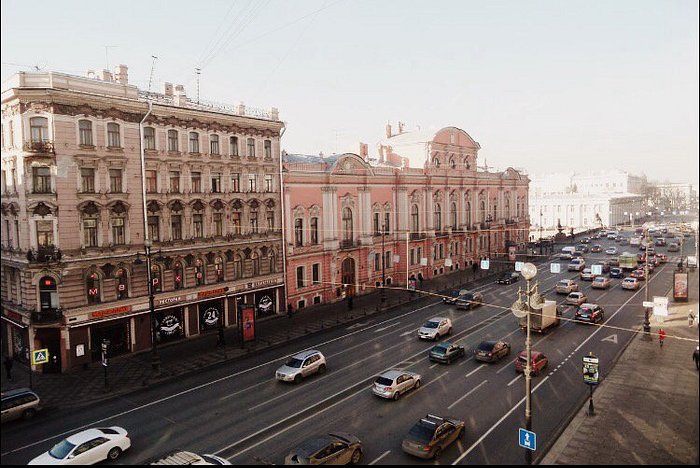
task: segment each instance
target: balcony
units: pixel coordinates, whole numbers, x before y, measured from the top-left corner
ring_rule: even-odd
[[[33,323],[38,324],[45,324],[61,322],[63,321],[63,310],[59,308],[57,309],[49,309],[43,310],[39,312],[32,312],[31,317]]]
[[[420,233],[411,233],[410,235],[410,239],[413,240],[421,240],[426,238],[426,234],[424,233]]]
[[[53,245],[48,245],[44,246],[39,246],[38,250],[31,249],[27,253],[27,258],[29,262],[47,263],[54,262],[59,262],[62,257],[62,253],[60,249]]]
[[[343,250],[352,249],[358,247],[360,245],[359,241],[349,240],[341,240],[340,243],[340,249]]]
[[[55,155],[54,145],[53,141],[46,140],[44,141],[28,141],[24,142],[23,146],[23,150],[26,152],[36,154],[46,154]]]

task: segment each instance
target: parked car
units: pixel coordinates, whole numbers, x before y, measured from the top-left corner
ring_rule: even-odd
[[[622,289],[633,290],[638,290],[640,287],[640,283],[636,278],[630,277],[626,277],[621,283],[621,287]]]
[[[494,362],[500,360],[501,358],[509,355],[511,351],[511,347],[509,343],[504,341],[482,341],[473,352],[475,360],[487,362]]]
[[[322,436],[309,439],[303,442],[289,453],[285,459],[285,465],[336,465],[357,464],[361,461],[363,454],[363,448],[362,443],[359,438],[353,435],[341,432],[337,432]]]
[[[520,274],[517,272],[505,272],[498,278],[496,282],[499,284],[511,284],[515,282],[520,280]]]
[[[284,365],[277,369],[276,374],[276,379],[285,382],[292,382],[296,384],[300,383],[302,379],[317,373],[322,375],[326,370],[326,359],[320,351],[314,350],[309,350],[297,354],[288,359]]]
[[[610,255],[617,255],[618,253],[618,249],[615,247],[613,246],[606,249],[605,254]]]
[[[579,272],[585,268],[585,264],[586,264],[584,259],[572,259],[567,268],[568,271],[579,271]]]
[[[607,289],[610,287],[611,283],[610,279],[608,277],[602,276],[597,276],[593,281],[591,287],[595,289]]]
[[[609,274],[610,278],[621,278],[625,275],[622,269],[618,267],[614,267],[616,268],[611,268]]]
[[[106,460],[115,461],[126,450],[130,448],[131,444],[128,433],[124,428],[116,426],[111,427],[95,428],[88,429],[67,437],[58,443],[50,450],[30,461],[28,465],[55,465],[66,464],[91,465]]]
[[[193,452],[178,449],[167,453],[153,459],[146,464],[151,465],[232,465],[227,459],[211,454],[204,454],[200,455]]]
[[[1,422],[3,423],[17,419],[21,419],[28,420],[34,417],[36,413],[42,409],[42,403],[40,397],[32,390],[28,388],[20,388],[18,389],[10,390],[1,394]]]
[[[602,252],[602,246],[598,244],[596,244],[591,247],[591,253],[598,253]]]
[[[577,283],[570,279],[564,279],[566,280],[561,280],[557,283],[556,288],[556,293],[561,294],[568,294],[575,291],[579,291],[579,287]]]
[[[458,298],[463,295],[467,293],[467,290],[463,289],[459,289],[461,290],[453,290],[448,293],[447,296],[443,296],[442,299],[443,303],[451,304],[455,304]]]
[[[542,370],[548,365],[548,358],[541,352],[532,350],[531,353],[531,360],[532,370],[534,375],[539,375]],[[521,351],[515,361],[515,368],[516,372],[524,372],[527,362],[527,351]]]
[[[470,310],[482,304],[484,300],[482,293],[478,292],[468,292],[458,297],[455,303],[457,309],[466,310]]]
[[[589,303],[583,303],[578,309],[575,314],[574,319],[578,321],[583,321],[591,323],[596,323],[604,321],[604,312],[602,308],[597,304]]]
[[[592,273],[592,269],[590,268],[584,268],[580,273],[579,275],[581,280],[584,281],[592,281],[596,276],[596,275]]]
[[[582,292],[573,292],[568,295],[566,299],[566,303],[574,305],[579,305],[586,302],[587,300],[587,296]]]
[[[435,317],[428,320],[418,331],[419,338],[424,339],[437,340],[443,336],[449,335],[452,331],[452,323],[449,318],[439,317]]]
[[[465,426],[464,422],[456,419],[450,419],[428,414],[426,417],[422,418],[415,424],[404,438],[402,442],[402,450],[407,453],[414,456],[425,459],[439,459],[443,450],[456,440],[464,437],[465,431]]]
[[[401,395],[413,389],[418,389],[421,384],[421,375],[416,373],[411,372],[398,369],[387,371],[377,377],[372,388],[372,392],[377,396],[389,399],[398,400]]]
[[[431,361],[448,364],[460,358],[465,356],[465,350],[463,346],[447,342],[443,342],[434,346],[429,353],[429,360]]]

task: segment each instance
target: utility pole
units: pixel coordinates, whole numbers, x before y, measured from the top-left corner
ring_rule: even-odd
[[[383,304],[386,300],[386,291],[385,293],[386,279],[385,271],[386,265],[385,248],[385,244],[386,224],[383,224],[382,227],[381,237],[382,241],[382,280],[381,299],[380,299]]]
[[[649,280],[650,282],[649,273],[649,237],[648,226],[645,230],[645,274],[645,299],[648,303],[650,299],[649,294]],[[645,339],[650,340],[652,339],[650,334],[651,330],[649,318],[650,312],[648,307],[645,307],[643,330]]]
[[[526,309],[527,313],[526,336],[526,365],[524,373],[525,375],[526,399],[525,411],[526,427],[527,432],[531,432],[532,428],[531,380],[532,368],[531,341],[531,325],[532,303],[533,294],[537,286],[531,288],[531,281],[536,276],[538,271],[536,266],[531,263],[526,263],[522,268],[521,273],[526,280]],[[526,448],[525,452],[527,465],[532,465],[532,451]]]
[[[197,103],[199,106],[200,102],[200,77],[201,69],[199,68],[195,68],[196,77],[197,85]]]

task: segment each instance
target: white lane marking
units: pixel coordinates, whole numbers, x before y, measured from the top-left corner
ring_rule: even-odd
[[[392,452],[389,450],[388,450],[370,463],[369,464],[369,465],[373,465],[377,463],[382,459]]]
[[[467,378],[476,372],[488,366],[486,365],[488,364],[481,364],[480,366],[473,370],[469,373],[465,375],[465,378]]]
[[[403,398],[407,399],[414,395],[420,390],[426,387],[440,379],[449,373],[449,371],[445,371],[444,373],[433,379],[427,383],[423,385],[421,385],[421,387],[417,389],[414,388],[412,392],[405,397]]]
[[[485,438],[492,432],[525,401],[526,397],[524,397],[515,405],[477,440],[472,445],[469,449],[458,457],[451,465],[456,465],[458,464],[477,447],[478,447]],[[638,294],[642,291],[641,289],[636,292],[621,306],[617,310],[608,320],[609,321],[621,311]],[[597,328],[597,329],[576,348],[573,353],[577,352],[603,328]],[[549,374],[532,390],[532,394],[549,379]]]
[[[364,327],[370,324],[371,322],[372,321],[368,321],[366,322],[354,324],[350,326],[346,327],[346,330],[353,330],[359,328]]]
[[[617,334],[614,334],[600,340],[603,341],[609,341],[617,345],[618,343],[618,339]]]
[[[460,366],[466,364],[468,362],[473,360],[474,359],[472,355],[471,357],[470,357],[466,359],[458,365]]]
[[[438,366],[438,363],[436,363],[432,365],[431,364],[430,369],[436,368],[434,367]]]
[[[485,380],[480,383],[480,384],[473,388],[468,393],[461,397],[448,407],[448,410],[452,409],[452,408],[470,395],[483,385],[487,383],[488,381],[489,380]]]
[[[401,334],[400,337],[404,337],[408,335],[416,333],[416,331],[414,330],[410,330]]]
[[[499,374],[504,370],[512,367],[510,366],[517,360],[517,356],[515,359],[513,359],[507,364],[497,371],[495,372],[498,374]]]
[[[518,374],[518,376],[517,376],[506,385],[509,386],[510,386],[523,376],[523,374]]]
[[[227,395],[220,398],[219,401],[223,401],[250,390],[256,387],[266,384],[270,384],[273,380],[269,379],[250,386]]]
[[[398,325],[401,323],[399,322],[395,322],[395,323],[387,325],[387,326],[375,330],[375,333],[381,332]]]

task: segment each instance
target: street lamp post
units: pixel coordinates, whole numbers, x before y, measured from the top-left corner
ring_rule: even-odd
[[[648,303],[650,299],[649,294],[649,284],[650,280],[649,275],[649,234],[648,227],[645,231],[644,241],[645,241],[645,299]],[[644,320],[643,327],[645,339],[651,340],[651,336],[650,334],[651,330],[649,316],[650,316],[650,312],[648,307],[644,307]]]
[[[151,251],[152,241],[149,239],[145,239],[144,244],[146,255],[146,260],[149,301],[149,313],[151,324],[151,337],[152,341],[151,354],[152,373],[157,376],[160,372],[160,359],[157,348],[157,323],[155,315],[154,293],[154,289],[152,271],[152,266]]]
[[[532,430],[532,416],[531,393],[531,375],[532,371],[531,358],[531,315],[532,311],[531,302],[534,289],[530,287],[530,282],[537,274],[537,267],[531,263],[527,263],[522,266],[521,274],[526,280],[527,321],[526,332],[526,358],[525,377],[526,399],[525,412],[526,428],[527,432]],[[530,449],[525,449],[526,461],[528,465],[532,465],[532,453]]]
[[[539,217],[539,235],[540,251],[540,255],[544,254],[543,253],[542,240],[542,231],[543,233],[542,220],[543,214],[542,210],[540,210]]]
[[[488,257],[487,257],[490,261],[490,250],[491,238],[490,225],[492,221],[492,217],[491,214],[488,214],[485,220],[486,227],[487,231],[487,242],[488,248],[487,246]]]
[[[386,258],[385,257],[385,242],[386,224],[383,224],[382,227],[381,237],[382,241],[382,263],[381,261],[382,269],[382,284],[381,295],[380,299],[383,304],[386,300],[386,295],[385,288],[386,284],[385,267],[386,267],[385,263]]]

